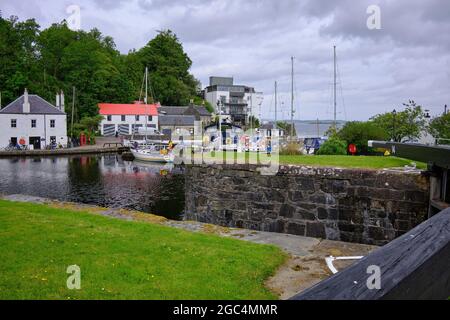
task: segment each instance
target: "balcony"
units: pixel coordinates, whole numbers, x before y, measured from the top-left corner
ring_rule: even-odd
[[[224,103],[226,104],[224,105],[228,106],[235,105],[242,106],[246,106],[248,105],[247,101],[246,101],[242,99],[230,99]]]

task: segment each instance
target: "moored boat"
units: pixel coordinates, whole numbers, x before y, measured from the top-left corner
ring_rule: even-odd
[[[170,163],[174,162],[174,158],[175,158],[173,153],[165,149],[158,150],[154,149],[131,149],[131,152],[135,158],[136,159],[142,161],[155,162]]]

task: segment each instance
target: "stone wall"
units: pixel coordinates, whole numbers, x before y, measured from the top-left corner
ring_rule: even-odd
[[[429,185],[429,177],[419,172],[397,172],[393,171],[327,168],[316,168],[300,166],[282,166],[277,176],[261,176],[256,166],[244,165],[219,165],[211,166],[186,166],[186,194],[185,219],[194,220],[226,226],[292,234],[352,242],[382,245],[410,230],[427,218]]]

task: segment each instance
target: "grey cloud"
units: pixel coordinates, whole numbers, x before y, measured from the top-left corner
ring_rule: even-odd
[[[411,46],[427,46],[440,47],[444,49],[450,48],[450,21],[448,18],[448,12],[450,12],[450,2],[446,0],[430,0],[425,2],[420,0],[404,1],[389,1],[383,0],[376,2],[371,0],[355,1],[344,0],[335,2],[335,6],[330,6],[328,14],[332,16],[333,20],[331,24],[321,29],[322,34],[334,36],[367,38],[383,41],[387,38],[394,40],[398,45]],[[378,4],[381,10],[381,16],[382,30],[369,30],[366,26],[366,22],[369,15],[366,12],[367,7],[372,4]],[[308,5],[314,8],[319,8],[323,1],[310,1]],[[322,10],[322,15],[326,13]]]
[[[185,5],[183,1],[176,1],[172,2],[168,14],[175,12],[177,6],[184,5],[183,13],[177,14],[173,17],[163,17],[162,27],[174,30],[187,41],[216,41],[219,39],[239,38],[243,35],[252,35],[265,34],[285,28],[289,27],[287,21],[292,21],[299,18],[301,5],[299,1],[279,1],[259,0],[241,1],[237,0],[221,1],[211,1],[197,0]],[[153,1],[152,4],[155,8],[162,1]],[[168,8],[164,5],[161,6]]]
[[[100,8],[108,10],[115,9],[122,7],[126,2],[127,4],[127,0],[94,0],[94,3]]]
[[[338,107],[341,117],[347,115],[349,119],[367,119],[370,115],[390,110],[404,101],[413,98],[437,113],[445,103],[450,104],[450,91],[447,86],[450,81],[450,21],[448,17],[450,2],[446,0],[339,0],[335,1],[323,0],[146,0],[120,1],[106,0],[77,0],[82,8],[83,28],[98,27],[104,34],[113,36],[122,52],[145,45],[155,34],[155,30],[169,28],[176,32],[193,62],[192,73],[206,85],[210,75],[226,75],[235,77],[236,82],[255,86],[257,90],[264,91],[266,98],[263,105],[263,116],[273,116],[273,84],[276,79],[279,83],[280,100],[284,100],[288,108],[290,91],[290,56],[295,55],[295,76],[298,114],[302,118],[329,118],[331,114],[331,87],[333,68],[332,45],[338,45],[338,66],[344,99],[339,92]],[[3,15],[16,14],[22,19],[35,16],[43,27],[64,19],[64,2],[52,1],[17,0],[13,2],[1,0]],[[381,8],[382,30],[369,30],[366,26],[366,7],[371,4],[378,4]]]

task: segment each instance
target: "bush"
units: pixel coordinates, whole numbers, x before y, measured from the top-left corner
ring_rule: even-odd
[[[340,139],[345,141],[349,144],[353,144],[356,145],[358,154],[367,154],[374,153],[373,149],[368,147],[368,140],[377,140],[384,141],[389,139],[389,135],[387,131],[373,122],[372,121],[364,122],[354,121],[352,122],[347,122],[343,128],[338,131],[337,135]]]
[[[280,151],[280,155],[302,155],[302,152],[300,151],[301,145],[298,143],[294,142],[290,142],[285,146],[282,147]]]
[[[329,138],[326,142],[325,141],[317,152],[318,155],[347,155],[347,145],[346,141],[339,139],[339,137],[335,136]]]

